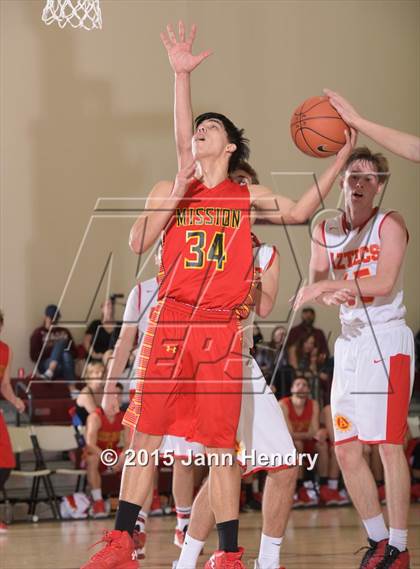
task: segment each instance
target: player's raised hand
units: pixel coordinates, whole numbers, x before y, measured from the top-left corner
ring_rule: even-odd
[[[354,108],[344,97],[337,93],[329,89],[324,89],[324,94],[328,97],[331,104],[337,111],[348,125],[354,128],[358,128],[359,123],[362,117],[358,113]]]
[[[167,32],[162,32],[160,36],[167,51],[171,66],[175,73],[191,73],[201,62],[212,54],[211,50],[204,51],[197,55],[192,55],[192,47],[195,37],[197,28],[195,24],[192,25],[188,38],[185,37],[185,27],[183,21],[179,20],[178,29],[179,40],[178,40],[171,24],[167,24]]]
[[[344,164],[354,149],[357,142],[358,133],[356,129],[350,127],[350,132],[347,130],[344,131],[346,142],[344,146],[340,150],[337,154],[337,160],[341,161]]]
[[[191,182],[195,179],[194,174],[196,170],[196,161],[194,160],[179,170],[175,179],[173,190],[173,195],[177,197],[182,197],[186,192]]]

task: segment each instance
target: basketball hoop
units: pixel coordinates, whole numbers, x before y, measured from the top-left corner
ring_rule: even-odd
[[[47,0],[42,15],[42,20],[45,24],[50,25],[55,22],[62,28],[68,24],[75,28],[83,28],[87,30],[91,30],[97,28],[102,30],[102,21],[101,10],[99,4],[99,0]]]

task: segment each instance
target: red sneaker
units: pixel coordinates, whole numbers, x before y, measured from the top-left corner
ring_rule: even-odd
[[[105,503],[103,499],[94,501],[93,502],[91,510],[91,516],[94,518],[104,518],[108,517],[108,514],[106,510]]]
[[[175,529],[174,540],[174,545],[182,549],[184,543],[186,531],[181,530],[177,528]]]
[[[411,498],[413,502],[419,502],[420,500],[420,483],[416,483],[411,485]]]
[[[368,539],[369,546],[361,561],[360,569],[377,569],[379,563],[384,559],[385,549],[388,543],[388,539],[385,539],[378,542]]]
[[[410,563],[410,559],[408,550],[401,552],[395,547],[388,544],[386,547],[383,559],[376,567],[378,569],[409,569]]]
[[[128,532],[123,532],[116,530],[111,531],[104,531],[103,538],[94,545],[105,541],[106,546],[100,551],[92,556],[92,558],[84,565],[79,569],[138,569],[138,562],[133,559],[134,553],[134,544]]]
[[[244,550],[241,546],[238,552],[232,552],[216,551],[206,563],[203,569],[246,569],[246,567],[241,560]]]
[[[134,530],[133,535],[133,539],[136,557],[136,559],[144,559],[145,557],[145,553],[146,533],[142,531]]]
[[[382,485],[378,487],[378,498],[381,504],[386,504],[386,498],[385,485]]]
[[[319,504],[319,501],[314,492],[312,490],[310,495],[309,491],[303,486],[298,489],[297,495],[298,493],[298,501],[303,507],[314,506]]]
[[[0,521],[0,534],[3,534],[8,532],[8,527],[6,523]]]
[[[149,513],[149,516],[160,516],[164,514],[159,495],[156,493],[154,493]]]
[[[325,485],[322,485],[319,492],[320,502],[326,506],[336,505],[338,506],[348,504],[348,500],[344,496],[340,495],[339,490],[334,490]]]

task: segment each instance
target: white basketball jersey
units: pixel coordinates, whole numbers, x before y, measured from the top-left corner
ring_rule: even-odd
[[[258,273],[262,274],[266,272],[272,264],[275,258],[277,251],[275,247],[267,244],[263,244],[253,248],[254,257],[254,267]],[[253,347],[253,324],[255,317],[255,310],[252,310],[247,318],[241,322],[241,324],[243,331],[243,352],[249,354],[249,350]]]
[[[138,347],[140,344],[143,336],[148,326],[149,316],[151,308],[157,304],[158,294],[158,283],[155,277],[154,278],[138,283],[131,291],[128,297],[123,317],[124,323],[137,323],[138,327]],[[135,361],[132,370],[132,379],[130,383],[130,389],[135,389],[136,383],[135,373],[138,367],[140,352],[139,348],[137,348]]]
[[[348,228],[344,214],[322,222],[322,229],[323,239],[327,249],[332,277],[335,280],[362,278],[376,275],[378,263],[381,252],[381,227],[385,218],[391,211],[379,211],[375,209],[371,217],[363,226],[353,229]],[[402,267],[393,289],[388,296],[370,297],[358,297],[351,303],[340,305],[340,319],[343,326],[364,326],[368,324],[381,324],[394,320],[400,320],[404,319],[406,311],[403,301],[402,278]]]

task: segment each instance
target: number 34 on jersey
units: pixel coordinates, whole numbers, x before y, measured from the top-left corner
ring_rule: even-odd
[[[204,230],[188,230],[185,235],[186,241],[190,246],[189,252],[188,256],[184,258],[184,269],[203,269],[205,265],[206,261],[216,263],[216,270],[223,271],[227,260],[227,253],[225,249],[225,236],[224,232],[215,232],[210,241],[207,234]]]

